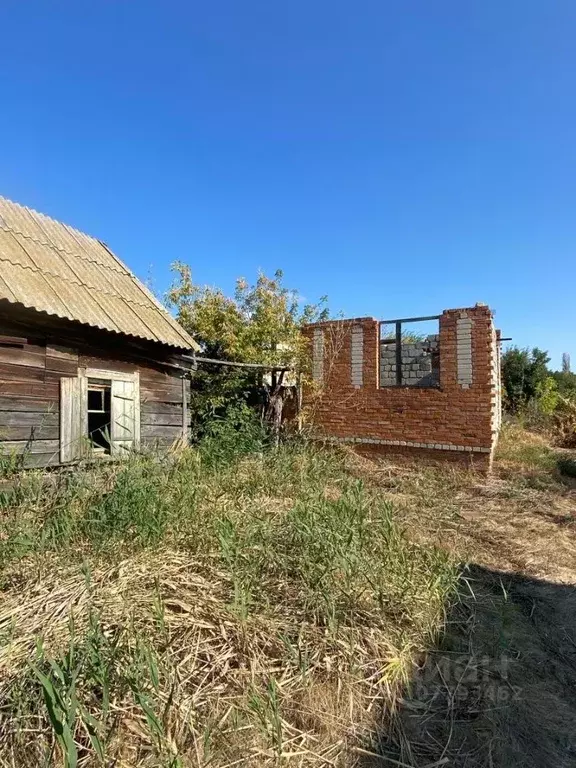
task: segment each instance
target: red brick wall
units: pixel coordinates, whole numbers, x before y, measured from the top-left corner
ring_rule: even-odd
[[[305,332],[312,339],[315,329],[322,329],[324,339],[322,378],[304,395],[312,421],[319,433],[325,436],[393,452],[436,452],[439,459],[460,457],[467,462],[473,462],[484,468],[489,467],[497,436],[493,431],[493,414],[495,387],[493,372],[493,325],[491,312],[487,306],[447,310],[440,316],[440,386],[436,388],[422,388],[410,386],[379,388],[380,323],[371,317],[315,324],[308,327]],[[465,323],[471,319],[472,383],[463,386],[458,380],[458,349],[456,329],[459,317]],[[356,388],[352,382],[351,336],[353,326],[363,329],[362,385]],[[460,341],[460,374],[470,351]]]

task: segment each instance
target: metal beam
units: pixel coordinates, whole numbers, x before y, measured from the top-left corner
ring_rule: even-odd
[[[397,386],[402,386],[403,381],[402,370],[402,321],[398,320],[396,323],[396,383]]]
[[[181,359],[189,360],[193,362],[200,362],[219,365],[271,371],[287,371],[294,369],[288,366],[274,366],[263,364],[251,363],[247,363],[209,358],[197,356],[180,355]]]
[[[401,323],[414,322],[426,321],[433,320],[439,320],[442,315],[436,315],[434,316],[426,316],[420,317],[404,318],[388,320],[381,320],[379,324],[395,324],[399,322]]]

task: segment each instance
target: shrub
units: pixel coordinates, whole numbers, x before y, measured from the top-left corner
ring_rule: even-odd
[[[505,406],[511,413],[517,413],[531,401],[538,398],[538,389],[549,376],[547,365],[550,359],[545,351],[535,348],[531,350],[511,347],[503,354],[501,364]]]
[[[553,418],[554,435],[557,443],[562,446],[568,448],[576,448],[576,401],[560,396]]]
[[[268,443],[269,437],[268,431],[256,412],[244,402],[238,401],[228,407],[224,416],[214,415],[204,423],[204,433],[199,443],[199,447],[203,460],[209,463],[229,461],[243,454],[263,450]]]
[[[576,458],[562,458],[558,459],[557,465],[560,472],[564,475],[571,477],[576,478]]]

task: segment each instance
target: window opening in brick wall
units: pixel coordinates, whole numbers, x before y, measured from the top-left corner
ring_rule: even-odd
[[[434,388],[440,386],[440,354],[439,315],[419,318],[406,318],[395,320],[385,320],[380,323],[380,388],[389,387],[408,386],[424,388]]]

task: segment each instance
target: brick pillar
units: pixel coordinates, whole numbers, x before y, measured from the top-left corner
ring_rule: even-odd
[[[493,356],[494,332],[492,314],[488,307],[480,305],[472,308],[449,310],[442,313],[440,320],[440,377],[441,387],[455,403],[461,402],[466,409],[468,423],[474,427],[474,433],[482,436],[482,443],[492,454],[495,447],[497,436],[493,431],[494,399],[499,382],[495,381]]]
[[[376,390],[379,386],[379,347],[380,329],[379,322],[373,318],[361,318],[360,322],[363,332],[364,348],[363,371],[363,388],[370,390]]]

